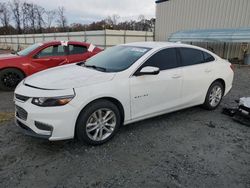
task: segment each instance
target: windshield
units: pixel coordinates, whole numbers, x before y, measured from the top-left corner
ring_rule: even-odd
[[[21,56],[26,56],[27,55],[37,48],[42,45],[41,43],[37,43],[32,45],[31,45],[23,50],[19,51],[17,54]]]
[[[108,49],[94,56],[90,59],[86,61],[85,66],[88,67],[94,68],[101,71],[112,72],[117,72],[122,71],[128,68],[140,58],[147,52],[151,49],[149,48],[130,46],[117,46]]]

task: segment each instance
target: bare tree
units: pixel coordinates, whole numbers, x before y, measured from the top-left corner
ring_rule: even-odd
[[[11,4],[10,2],[10,6],[13,14],[13,18],[16,25],[17,32],[20,34],[22,33],[21,24],[21,4],[20,0],[13,0]]]
[[[0,3],[0,19],[1,23],[6,30],[7,31],[8,26],[9,28],[10,20],[10,12],[8,7],[6,3]]]
[[[64,7],[60,7],[56,10],[47,11],[42,7],[34,3],[30,3],[25,0],[11,0],[7,3],[0,2],[0,34],[15,33],[33,33],[67,31],[72,31],[101,30],[105,28],[110,29],[138,30],[150,31],[154,31],[155,19],[146,19],[144,15],[140,15],[137,21],[133,20],[128,21],[120,22],[120,16],[116,14],[109,16],[105,19],[98,21],[93,22],[89,24],[85,24],[75,23],[71,24],[71,27],[67,27],[67,21]],[[59,26],[54,26],[55,21]],[[12,23],[15,24],[15,27],[12,26]],[[13,21],[10,20],[13,18]]]
[[[113,24],[116,25],[118,24],[118,20],[120,19],[120,16],[116,14],[113,14],[111,18],[112,18]]]
[[[45,22],[44,21],[43,14],[44,16],[45,10],[43,7],[37,5],[35,6],[35,10],[37,17],[36,15],[37,22],[37,26],[40,33],[42,32],[42,29]]]
[[[24,2],[22,5],[22,18],[23,32],[26,33],[28,32],[29,28],[29,15],[28,17],[29,13],[29,4]]]
[[[144,31],[145,29],[145,24],[146,20],[144,15],[139,15],[138,19],[139,21],[139,28],[137,29]]]
[[[138,18],[139,21],[141,21],[145,20],[145,16],[143,15],[139,15]]]
[[[104,28],[109,28],[110,26],[113,27],[113,22],[111,16],[109,16],[105,19],[105,23]]]
[[[64,31],[67,25],[67,20],[65,16],[65,9],[62,5],[60,8],[59,6],[57,11],[58,17],[57,22],[59,26],[60,27],[61,27]]]
[[[32,3],[27,3],[28,11],[27,10],[28,15],[27,15],[29,19],[31,30],[32,28],[33,33],[37,32],[36,31],[36,22],[37,16],[35,7],[36,5]]]
[[[118,23],[118,21],[120,17],[119,15],[115,14],[111,16],[109,16],[105,19],[106,25],[106,27],[109,27],[115,29]]]
[[[22,5],[22,14],[23,32],[25,33],[30,32],[30,29],[34,34],[38,28],[39,32],[42,32],[42,28],[44,23],[44,19],[43,16],[45,12],[44,8],[35,4],[31,3],[24,2]]]
[[[50,11],[46,11],[45,14],[45,21],[48,29],[49,28],[50,28],[53,23],[53,22],[55,19],[56,11],[54,10],[48,10]]]

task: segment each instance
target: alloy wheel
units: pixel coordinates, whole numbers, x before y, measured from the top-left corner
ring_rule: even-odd
[[[99,109],[95,111],[95,112],[91,114],[87,121],[86,127],[86,131],[87,135],[91,140],[96,141],[100,141],[104,140],[110,136],[113,132],[115,129],[116,124],[117,122],[115,113],[110,109],[104,108],[103,109]]]
[[[5,87],[6,86],[8,88],[14,88],[21,80],[20,76],[17,74],[13,72],[9,72],[5,74],[4,74],[2,78],[2,81]]]
[[[212,107],[213,107],[217,106],[220,102],[222,97],[222,91],[221,87],[216,85],[217,86],[214,86],[210,93],[209,98],[209,102]]]

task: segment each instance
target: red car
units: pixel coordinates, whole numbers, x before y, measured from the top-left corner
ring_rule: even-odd
[[[21,51],[15,54],[5,55],[0,55],[0,89],[5,90],[13,90],[20,81],[27,76],[43,70],[61,65],[73,63],[83,61],[98,53],[103,50],[90,44],[82,42],[78,42],[70,41],[66,42],[60,41],[54,41],[52,42],[36,43]]]

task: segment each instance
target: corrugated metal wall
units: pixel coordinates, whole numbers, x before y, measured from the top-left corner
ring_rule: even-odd
[[[159,41],[167,40],[170,34],[181,30],[200,29],[229,28],[250,27],[250,0],[169,0],[164,2],[158,3],[156,5],[156,26],[155,39]],[[242,54],[240,47],[240,44],[227,44],[226,47],[226,52],[225,54],[229,53],[229,58],[237,57],[241,58]],[[216,53],[221,56],[223,55],[223,44],[214,43],[208,45],[215,49]],[[197,45],[205,45],[197,43]]]

